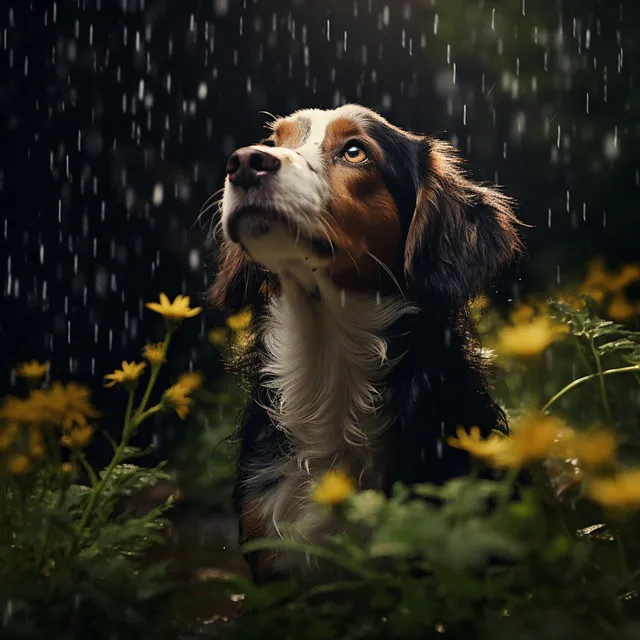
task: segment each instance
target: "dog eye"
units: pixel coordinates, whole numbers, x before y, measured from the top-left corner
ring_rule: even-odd
[[[351,163],[357,164],[363,162],[369,158],[366,152],[361,146],[351,143],[346,146],[343,155],[344,159]]]
[[[276,145],[276,141],[271,138],[266,138],[268,139],[261,140],[259,144],[264,145],[262,146],[275,147]]]

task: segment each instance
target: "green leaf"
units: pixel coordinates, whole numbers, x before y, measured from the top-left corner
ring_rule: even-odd
[[[486,522],[478,519],[470,521],[464,525],[453,529],[447,539],[447,546],[445,552],[445,558],[451,566],[459,568],[471,568],[479,566],[494,558],[500,558],[504,560],[517,560],[523,555],[524,551],[521,544],[512,538],[505,532],[495,529]]]
[[[370,490],[359,492],[352,496],[346,505],[346,513],[347,517],[351,522],[364,524],[368,526],[374,526],[380,519],[387,505],[387,499],[382,493]]]
[[[168,480],[172,477],[162,470],[163,465],[153,468],[143,468],[128,464],[122,464],[115,467],[103,491],[104,497],[121,496],[128,496],[144,488],[151,487],[163,480]],[[105,470],[102,470],[99,476],[103,476]]]
[[[624,326],[602,318],[597,315],[597,309],[590,296],[581,296],[586,303],[586,308],[577,310],[565,303],[553,300],[548,300],[548,306],[551,317],[569,327],[572,335],[585,337],[590,340],[606,335],[635,336],[635,332],[627,330]]]
[[[125,447],[121,460],[123,461],[143,457],[149,455],[155,451],[155,446],[152,444],[143,449],[138,447],[130,446]]]
[[[638,343],[627,338],[620,339],[605,343],[598,346],[597,350],[599,354],[604,356],[617,351],[624,351],[638,349],[640,354],[640,346]]]
[[[265,610],[287,601],[295,594],[298,589],[297,585],[293,582],[287,581],[275,582],[267,586],[257,586],[249,581],[245,581],[242,589],[248,607],[257,610]]]
[[[640,348],[638,348],[638,349],[629,354],[626,354],[623,356],[625,360],[631,364],[638,365],[640,365]]]

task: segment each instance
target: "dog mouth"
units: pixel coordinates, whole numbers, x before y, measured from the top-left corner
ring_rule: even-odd
[[[290,217],[275,209],[251,205],[243,207],[234,213],[228,224],[228,232],[230,240],[246,248],[247,242],[255,241],[267,236],[276,229],[285,229],[294,238],[294,242],[309,248],[312,253],[319,258],[331,258],[335,252],[335,248],[328,238],[314,237],[304,232]]]

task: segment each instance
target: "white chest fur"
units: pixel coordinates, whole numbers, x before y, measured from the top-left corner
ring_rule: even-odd
[[[401,298],[379,299],[341,292],[324,282],[320,289],[320,299],[313,299],[294,278],[283,278],[283,295],[271,303],[263,334],[267,355],[262,369],[269,379],[270,402],[269,413],[276,426],[285,433],[291,445],[292,455],[268,469],[261,470],[254,480],[279,477],[280,481],[261,501],[262,516],[271,524],[273,533],[280,534],[279,523],[292,523],[300,534],[315,539],[314,533],[325,530],[309,498],[314,482],[330,468],[342,468],[357,478],[369,478],[362,484],[375,485],[375,458],[390,420],[383,406],[385,377],[394,363],[387,358],[387,345],[382,335],[400,316],[417,310]]]

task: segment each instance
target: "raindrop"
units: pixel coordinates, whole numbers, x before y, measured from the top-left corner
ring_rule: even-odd
[[[153,189],[152,197],[152,201],[155,206],[160,206],[164,199],[164,186],[160,183],[156,183]]]
[[[217,15],[222,16],[226,15],[229,10],[229,0],[215,0],[214,9]]]
[[[609,134],[605,136],[604,143],[604,155],[609,161],[613,161],[617,159],[620,154],[620,151],[618,143],[618,130],[615,126],[614,132]]]

